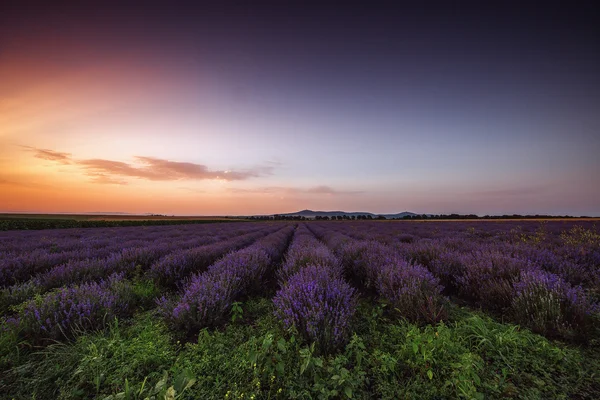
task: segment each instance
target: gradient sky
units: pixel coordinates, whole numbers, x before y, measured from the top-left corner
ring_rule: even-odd
[[[592,1],[571,7],[546,5],[542,8],[458,4],[440,8],[431,3],[424,9],[408,8],[303,6],[195,8],[156,6],[147,1],[143,8],[116,6],[36,7],[19,2],[0,7],[0,212],[104,212],[161,213],[182,215],[265,214],[291,212],[303,209],[391,212],[504,214],[508,213],[600,215],[600,38],[598,13]]]

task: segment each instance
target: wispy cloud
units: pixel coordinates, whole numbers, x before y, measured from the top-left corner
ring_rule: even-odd
[[[33,147],[27,146],[21,146],[29,151],[34,153],[34,157],[45,160],[53,161],[58,162],[64,164],[71,164],[71,153],[60,152],[48,149],[41,149]]]
[[[186,162],[179,162],[149,157],[135,156],[136,164],[131,164],[123,162],[100,159],[94,159],[77,161],[76,163],[91,173],[127,177],[139,178],[154,181],[200,180],[222,180],[231,181],[244,180],[273,173],[271,167],[260,167],[244,170],[211,170],[205,165]]]
[[[35,157],[66,164],[72,164],[81,168],[85,174],[91,177],[93,183],[112,184],[118,184],[122,185],[128,183],[122,178],[134,178],[155,181],[206,180],[240,181],[273,174],[277,164],[270,162],[265,165],[261,165],[246,169],[232,170],[212,170],[206,165],[188,162],[181,162],[145,156],[134,156],[134,163],[129,163],[104,159],[87,159],[79,160],[71,158],[71,154],[44,149],[39,149],[27,146],[22,146],[35,153]]]
[[[127,181],[109,176],[105,174],[99,173],[89,173],[85,175],[87,175],[91,177],[91,182],[95,183],[104,184],[106,184],[127,185]]]
[[[329,186],[318,186],[307,189],[306,190],[307,193],[320,194],[327,194],[331,195],[342,194],[359,194],[364,192],[362,191],[348,191],[338,190],[334,189]]]

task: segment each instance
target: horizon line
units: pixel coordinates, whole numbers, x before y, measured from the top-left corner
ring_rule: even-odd
[[[457,215],[461,216],[472,215],[482,218],[487,216],[491,217],[508,216],[543,217],[559,217],[582,218],[600,218],[600,215],[589,215],[557,214],[545,214],[538,213],[534,214],[528,213],[487,213],[483,214],[450,212],[451,213],[421,213],[408,211],[394,212],[386,212],[380,213],[364,211],[347,211],[337,210],[327,211],[303,209],[299,211],[264,214],[182,214],[160,213],[139,213],[119,212],[115,211],[111,212],[49,212],[27,211],[0,211],[0,215],[66,215],[64,216],[75,215],[104,216],[139,216],[188,217],[253,217],[283,215],[296,214],[304,211],[308,211],[316,213],[334,213],[357,214],[370,214],[375,216],[384,215],[392,215],[406,213],[412,214],[418,216],[425,215],[429,216],[444,215]]]

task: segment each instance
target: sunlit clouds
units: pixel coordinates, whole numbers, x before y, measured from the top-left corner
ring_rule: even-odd
[[[273,175],[274,165],[265,165],[237,170],[211,170],[205,165],[189,162],[180,162],[144,156],[134,156],[132,163],[102,159],[75,159],[68,153],[45,149],[39,149],[28,146],[21,146],[26,150],[32,152],[36,158],[56,162],[60,164],[70,164],[79,168],[83,174],[92,178],[91,182],[125,184],[124,177],[153,181],[207,180],[235,181]],[[315,188],[319,192],[331,192],[331,189],[325,186]]]
[[[48,149],[38,149],[33,147],[27,146],[21,146],[24,148],[34,153],[34,157],[44,160],[54,161],[65,164],[69,164],[71,161],[71,154],[69,153],[60,152]]]

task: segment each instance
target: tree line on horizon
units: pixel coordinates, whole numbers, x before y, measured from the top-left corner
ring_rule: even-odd
[[[508,219],[562,219],[585,218],[592,218],[588,216],[582,216],[578,217],[566,215],[560,216],[540,214],[530,215],[513,214],[495,215],[489,215],[479,216],[475,214],[424,214],[406,215],[402,217],[394,218],[387,218],[383,215],[349,215],[327,216],[316,216],[312,218],[296,215],[284,215],[277,214],[268,216],[251,216],[247,218],[251,220],[278,220],[301,221],[316,220],[320,221],[365,220],[452,220],[493,219],[497,220]]]

